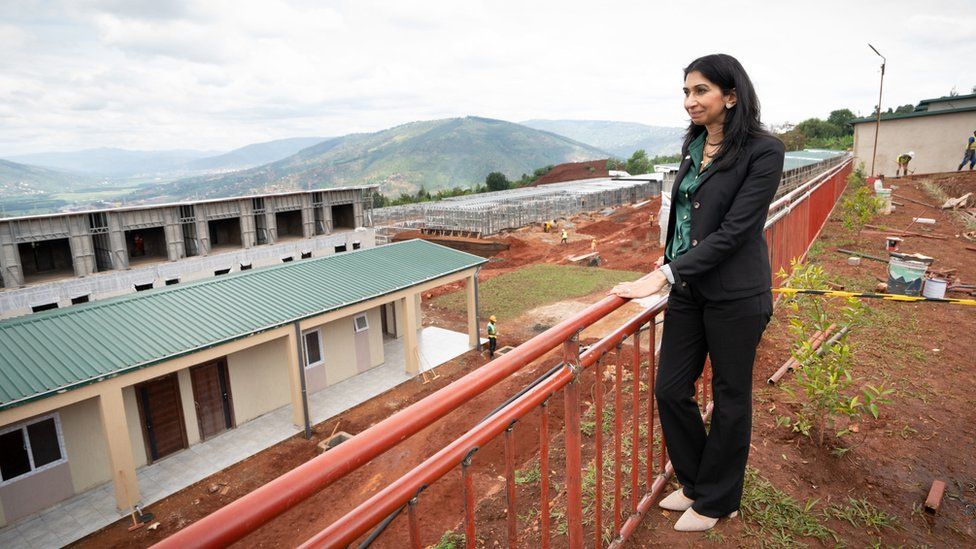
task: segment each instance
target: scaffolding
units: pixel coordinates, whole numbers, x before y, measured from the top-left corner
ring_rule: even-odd
[[[642,201],[660,193],[661,183],[658,176],[657,180],[598,178],[455,197],[433,202],[375,209],[373,213],[373,221],[380,234],[390,231],[408,229],[422,229],[438,232],[461,232],[486,236],[544,221],[568,217],[583,212],[599,210]]]

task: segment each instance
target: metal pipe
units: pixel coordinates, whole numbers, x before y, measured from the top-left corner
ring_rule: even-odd
[[[565,413],[564,425],[567,507],[567,522],[568,546],[572,549],[583,549],[582,489],[581,466],[582,468],[580,418],[580,384],[578,378],[581,368],[578,356],[578,343],[574,338],[566,341],[563,346],[564,359],[568,367],[564,370],[572,375],[572,379],[566,384],[564,393]]]
[[[595,547],[599,549],[603,547],[602,535],[603,525],[602,515],[603,507],[603,435],[602,425],[603,421],[604,393],[603,373],[604,367],[602,356],[597,362],[594,368],[595,380],[594,384],[595,398],[595,475],[596,479],[595,496],[596,500],[595,509]]]
[[[877,144],[880,131],[881,114],[882,110],[883,82],[886,62],[886,58],[876,49],[870,44],[867,45],[879,56],[882,58],[881,72],[879,90],[879,101],[877,107],[876,130],[874,138],[874,143],[871,168],[871,175],[876,177],[875,168],[875,164],[877,149]]]
[[[550,481],[549,466],[549,422],[548,399],[540,403],[541,409],[540,434],[540,467],[541,471],[540,476],[540,491],[541,545],[543,549],[549,549],[551,533],[550,526],[549,503],[549,485]]]
[[[513,431],[514,427],[514,423],[505,431],[504,438],[504,450],[505,458],[507,514],[508,540],[508,547],[513,548],[517,548],[517,518],[516,499],[515,476],[515,447]]]

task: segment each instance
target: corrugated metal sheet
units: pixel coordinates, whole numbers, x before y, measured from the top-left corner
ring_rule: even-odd
[[[53,310],[0,322],[0,410],[145,366],[347,306],[485,263],[483,258],[424,241],[414,240],[309,260],[299,261],[57,310]]]

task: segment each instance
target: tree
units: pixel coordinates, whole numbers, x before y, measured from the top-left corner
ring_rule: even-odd
[[[644,149],[639,149],[629,158],[626,164],[626,171],[632,175],[643,174],[650,172],[652,168],[646,153]]]
[[[606,168],[608,171],[613,170],[619,171],[622,170],[626,170],[626,163],[618,158],[609,158],[606,162]]]
[[[894,113],[897,114],[910,113],[914,112],[914,108],[915,108],[913,104],[905,104],[907,105],[902,105],[895,108]]]
[[[499,172],[491,172],[486,178],[485,183],[488,191],[491,192],[505,190],[509,189],[511,187],[511,183],[503,173]]]
[[[835,137],[840,134],[840,128],[832,123],[816,118],[811,118],[798,123],[795,129],[799,131],[808,138],[826,138]]]
[[[838,128],[840,135],[853,135],[853,127],[848,123],[856,117],[850,109],[838,109],[831,112],[826,121]]]

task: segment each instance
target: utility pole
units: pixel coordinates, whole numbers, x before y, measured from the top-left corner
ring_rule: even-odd
[[[876,132],[874,138],[874,144],[870,174],[876,177],[875,168],[875,164],[877,149],[878,138],[880,131],[881,111],[881,107],[883,88],[883,80],[885,71],[886,59],[881,53],[869,43],[869,46],[878,56],[882,58],[881,73],[881,77],[879,89],[879,99],[877,107]]]

